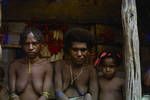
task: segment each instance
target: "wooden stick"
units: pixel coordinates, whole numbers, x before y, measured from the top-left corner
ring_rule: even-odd
[[[136,5],[135,0],[122,0],[122,22],[123,26],[124,40],[125,60],[126,74],[126,100],[141,100],[141,71],[140,66],[139,49],[139,41],[137,25],[137,18]]]

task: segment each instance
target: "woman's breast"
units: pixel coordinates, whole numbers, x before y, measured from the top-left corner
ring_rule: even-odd
[[[32,80],[33,85],[32,83],[32,85],[36,93],[41,94],[43,90],[42,87],[43,89],[43,80],[41,79],[36,79]]]
[[[28,76],[26,75],[18,75],[16,78],[16,89],[18,93],[23,92],[26,87],[28,83]]]

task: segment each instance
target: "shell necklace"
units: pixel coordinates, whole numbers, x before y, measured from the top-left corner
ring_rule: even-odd
[[[70,64],[69,68],[70,67],[71,80],[71,85],[73,85],[74,81],[78,79],[83,72],[83,67],[81,68],[80,72],[75,74],[75,78],[73,75],[72,66]]]

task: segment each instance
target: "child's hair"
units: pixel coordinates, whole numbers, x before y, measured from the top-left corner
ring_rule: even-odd
[[[99,54],[98,55],[96,60],[95,61],[94,65],[97,66],[104,63],[104,59],[109,58],[113,58],[116,64],[119,65],[121,64],[121,55],[118,53],[114,51],[104,51]]]

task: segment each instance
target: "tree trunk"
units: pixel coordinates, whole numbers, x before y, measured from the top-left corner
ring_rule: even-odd
[[[136,4],[135,0],[122,0],[122,22],[123,26],[124,40],[125,59],[126,75],[126,100],[141,100],[141,72],[140,65],[139,48],[139,41],[137,25],[137,19]]]

